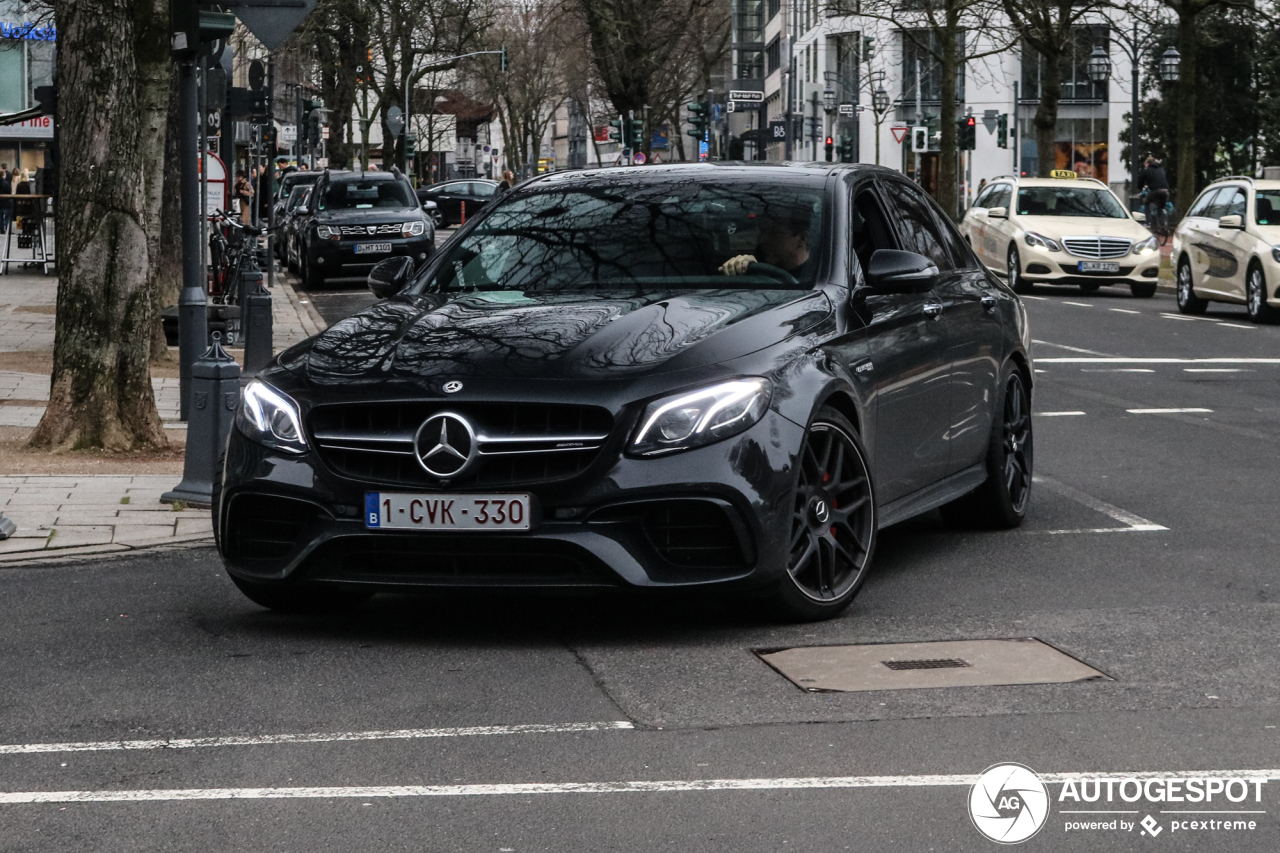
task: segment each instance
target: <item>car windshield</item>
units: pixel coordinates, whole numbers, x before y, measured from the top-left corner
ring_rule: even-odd
[[[815,280],[823,252],[824,197],[819,186],[727,182],[675,178],[641,183],[612,182],[589,185],[553,186],[534,193],[505,198],[461,240],[455,243],[420,289],[443,292],[500,291],[526,292],[568,292],[610,290],[751,288],[755,289],[808,288]],[[752,255],[756,262],[740,259],[731,266],[732,276],[720,270],[727,260]]]
[[[318,206],[318,210],[338,210],[400,208],[414,208],[418,206],[406,184],[399,180],[336,181],[324,187]]]
[[[1101,188],[1040,186],[1021,188],[1018,194],[1017,213],[1021,216],[1053,216],[1127,219],[1127,213],[1110,192]]]
[[[1280,190],[1261,190],[1256,192],[1255,201],[1255,215],[1256,223],[1260,225],[1280,225]]]

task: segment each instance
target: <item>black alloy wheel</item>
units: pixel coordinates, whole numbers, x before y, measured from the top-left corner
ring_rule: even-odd
[[[1014,370],[1006,385],[1003,410],[1002,435],[1004,490],[1007,494],[1011,511],[1020,519],[1027,507],[1032,483],[1032,435],[1030,403],[1021,375]]]
[[[849,421],[833,409],[822,408],[810,427],[798,461],[798,481],[793,495],[787,578],[783,578],[781,603],[786,615],[794,619],[810,620],[829,618],[841,612],[853,598],[866,575],[874,548],[876,526],[874,494],[866,456]]]
[[[1017,248],[1011,245],[1008,252],[1007,261],[1007,273],[1009,286],[1016,293],[1025,294],[1032,292],[1032,285],[1023,278],[1020,266],[1020,258]]]
[[[979,488],[940,508],[944,519],[953,525],[993,529],[1011,529],[1021,524],[1029,504],[1033,472],[1033,440],[1030,399],[1023,375],[1016,367],[1007,372],[997,415],[993,420],[986,461],[987,479]]]
[[[1246,286],[1247,310],[1250,318],[1254,323],[1263,324],[1271,324],[1280,320],[1280,311],[1267,304],[1266,283],[1262,269],[1255,262],[1249,269]]]
[[[1191,269],[1189,261],[1183,260],[1179,265],[1177,271],[1176,294],[1176,303],[1181,314],[1196,315],[1204,314],[1208,306],[1208,301],[1195,295]]]

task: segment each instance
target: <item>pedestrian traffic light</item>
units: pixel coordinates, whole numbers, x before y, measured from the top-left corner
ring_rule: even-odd
[[[848,135],[842,135],[837,146],[837,154],[839,162],[850,163],[854,162],[854,141],[852,136]]]
[[[866,36],[863,40],[863,59],[866,60],[872,58],[874,54],[874,37]]]
[[[976,118],[971,116],[957,120],[958,135],[957,150],[974,150],[976,147]]]
[[[171,51],[177,58],[190,59],[196,55],[201,45],[227,38],[235,30],[236,16],[228,13],[201,11],[196,0],[169,0],[170,13]]]
[[[405,157],[413,157],[416,153],[416,146],[417,138],[415,134],[407,133],[405,136]]]
[[[1001,148],[1007,148],[1009,139],[1008,126],[1008,114],[1000,114],[997,119],[997,145]]]
[[[705,139],[710,124],[708,104],[699,102],[697,103],[690,103],[686,105],[689,112],[688,120],[692,127],[686,134],[697,139]]]
[[[52,116],[56,114],[57,106],[57,89],[52,84],[34,87],[34,98],[43,116]]]
[[[834,143],[833,137],[827,136],[825,139],[825,150],[827,162],[831,162],[833,153]]]

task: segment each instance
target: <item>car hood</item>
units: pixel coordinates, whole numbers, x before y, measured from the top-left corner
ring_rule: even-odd
[[[456,378],[615,379],[716,364],[772,345],[814,326],[833,311],[823,292],[722,290],[665,292],[641,295],[477,293],[446,301],[435,295],[386,300],[338,323],[325,332],[281,356],[281,365],[319,385],[391,380],[425,381],[431,386]]]
[[[1132,219],[1120,219],[1060,216],[1017,216],[1017,225],[1026,231],[1030,231],[1055,240],[1060,240],[1065,237],[1096,236],[1118,237],[1137,241],[1151,236],[1150,231]]]
[[[408,208],[376,208],[345,210],[328,210],[315,213],[314,218],[319,223],[335,225],[355,225],[410,221],[421,218],[421,212],[418,208],[410,207]]]

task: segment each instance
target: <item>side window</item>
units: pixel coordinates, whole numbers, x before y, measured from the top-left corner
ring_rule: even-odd
[[[1242,217],[1246,214],[1247,203],[1247,199],[1244,189],[1237,187],[1229,198],[1227,203],[1226,212],[1222,215],[1238,215]]]
[[[1225,214],[1226,205],[1231,193],[1232,188],[1228,187],[1219,189],[1207,206],[1203,216],[1214,219],[1218,219]]]
[[[1210,189],[1202,193],[1189,211],[1187,215],[1194,217],[1201,217],[1206,215],[1206,211],[1213,196],[1217,193],[1217,189]]]
[[[994,195],[998,185],[993,185],[984,188],[975,200],[973,204],[973,208],[988,208],[991,206],[988,202]]]
[[[481,199],[489,199],[494,195],[496,188],[492,185],[485,183],[474,183],[470,185],[474,195]]]
[[[941,271],[951,270],[956,265],[940,233],[931,204],[924,192],[912,184],[901,181],[885,182],[886,194],[896,209],[901,241],[905,250],[915,252],[931,259]]]
[[[871,189],[864,187],[857,192],[851,215],[851,246],[860,266],[864,272],[868,268],[872,254],[877,250],[898,248],[893,239],[891,230],[878,199]]]
[[[1009,184],[998,184],[989,205],[989,208],[1002,207],[1008,210],[1012,194]]]

